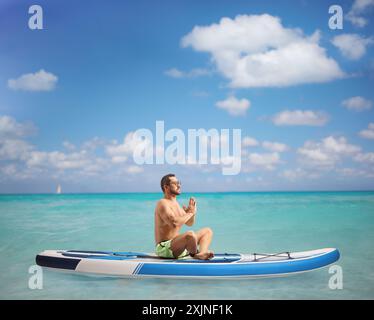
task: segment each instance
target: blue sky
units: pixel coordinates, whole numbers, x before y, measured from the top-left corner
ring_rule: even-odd
[[[329,4],[325,1],[191,1],[38,1],[43,10],[43,30],[31,30],[28,26],[30,1],[1,1],[0,9],[0,193],[54,192],[57,184],[61,184],[64,192],[126,192],[159,191],[159,181],[163,174],[174,171],[180,178],[186,191],[330,190],[365,190],[374,188],[374,97],[373,90],[374,68],[373,1],[335,1],[343,10],[343,30],[329,29]],[[130,134],[141,127],[154,131],[157,119],[165,121],[165,129],[178,128],[185,132],[189,129],[238,128],[242,130],[242,170],[238,175],[223,176],[219,166],[153,165],[136,166],[131,156]]]

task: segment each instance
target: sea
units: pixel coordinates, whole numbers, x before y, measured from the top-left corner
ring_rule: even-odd
[[[300,251],[331,247],[339,249],[341,257],[334,265],[310,272],[279,278],[228,280],[135,279],[105,277],[97,277],[52,271],[43,269],[41,280],[35,287],[35,255],[46,249],[154,252],[154,210],[156,202],[162,197],[162,193],[63,194],[0,195],[0,299],[24,299],[31,300],[54,299],[143,299],[147,300],[216,299],[374,299],[374,192],[240,192],[236,193],[184,193],[178,199],[181,205],[187,203],[190,196],[195,197],[198,208],[195,224],[191,227],[184,226],[182,231],[193,230],[210,227],[214,233],[211,249],[217,253],[238,253]],[[339,270],[340,286],[333,285]]]

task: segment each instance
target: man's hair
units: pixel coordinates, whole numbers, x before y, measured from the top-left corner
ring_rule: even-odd
[[[164,186],[169,184],[170,180],[171,177],[175,177],[175,174],[170,174],[172,173],[168,174],[162,177],[161,182],[161,188],[163,192],[165,191]]]

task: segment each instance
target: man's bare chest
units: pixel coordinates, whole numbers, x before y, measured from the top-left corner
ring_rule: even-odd
[[[182,216],[184,213],[183,209],[177,204],[172,204],[171,206],[170,204],[170,209],[172,210],[174,214],[178,216]]]

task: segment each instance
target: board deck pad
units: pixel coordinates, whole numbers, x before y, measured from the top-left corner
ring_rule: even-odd
[[[241,256],[240,254],[231,254],[225,253],[219,254],[215,254],[212,259],[206,260],[195,259],[189,256],[179,259],[162,258],[154,254],[141,253],[137,252],[114,252],[92,251],[87,251],[69,250],[65,252],[61,252],[63,256],[68,257],[86,258],[93,259],[121,260],[138,259],[140,260],[145,259],[149,260],[153,259],[158,262],[162,261],[167,262],[172,262],[179,263],[177,262],[192,263],[228,263],[240,260]]]

